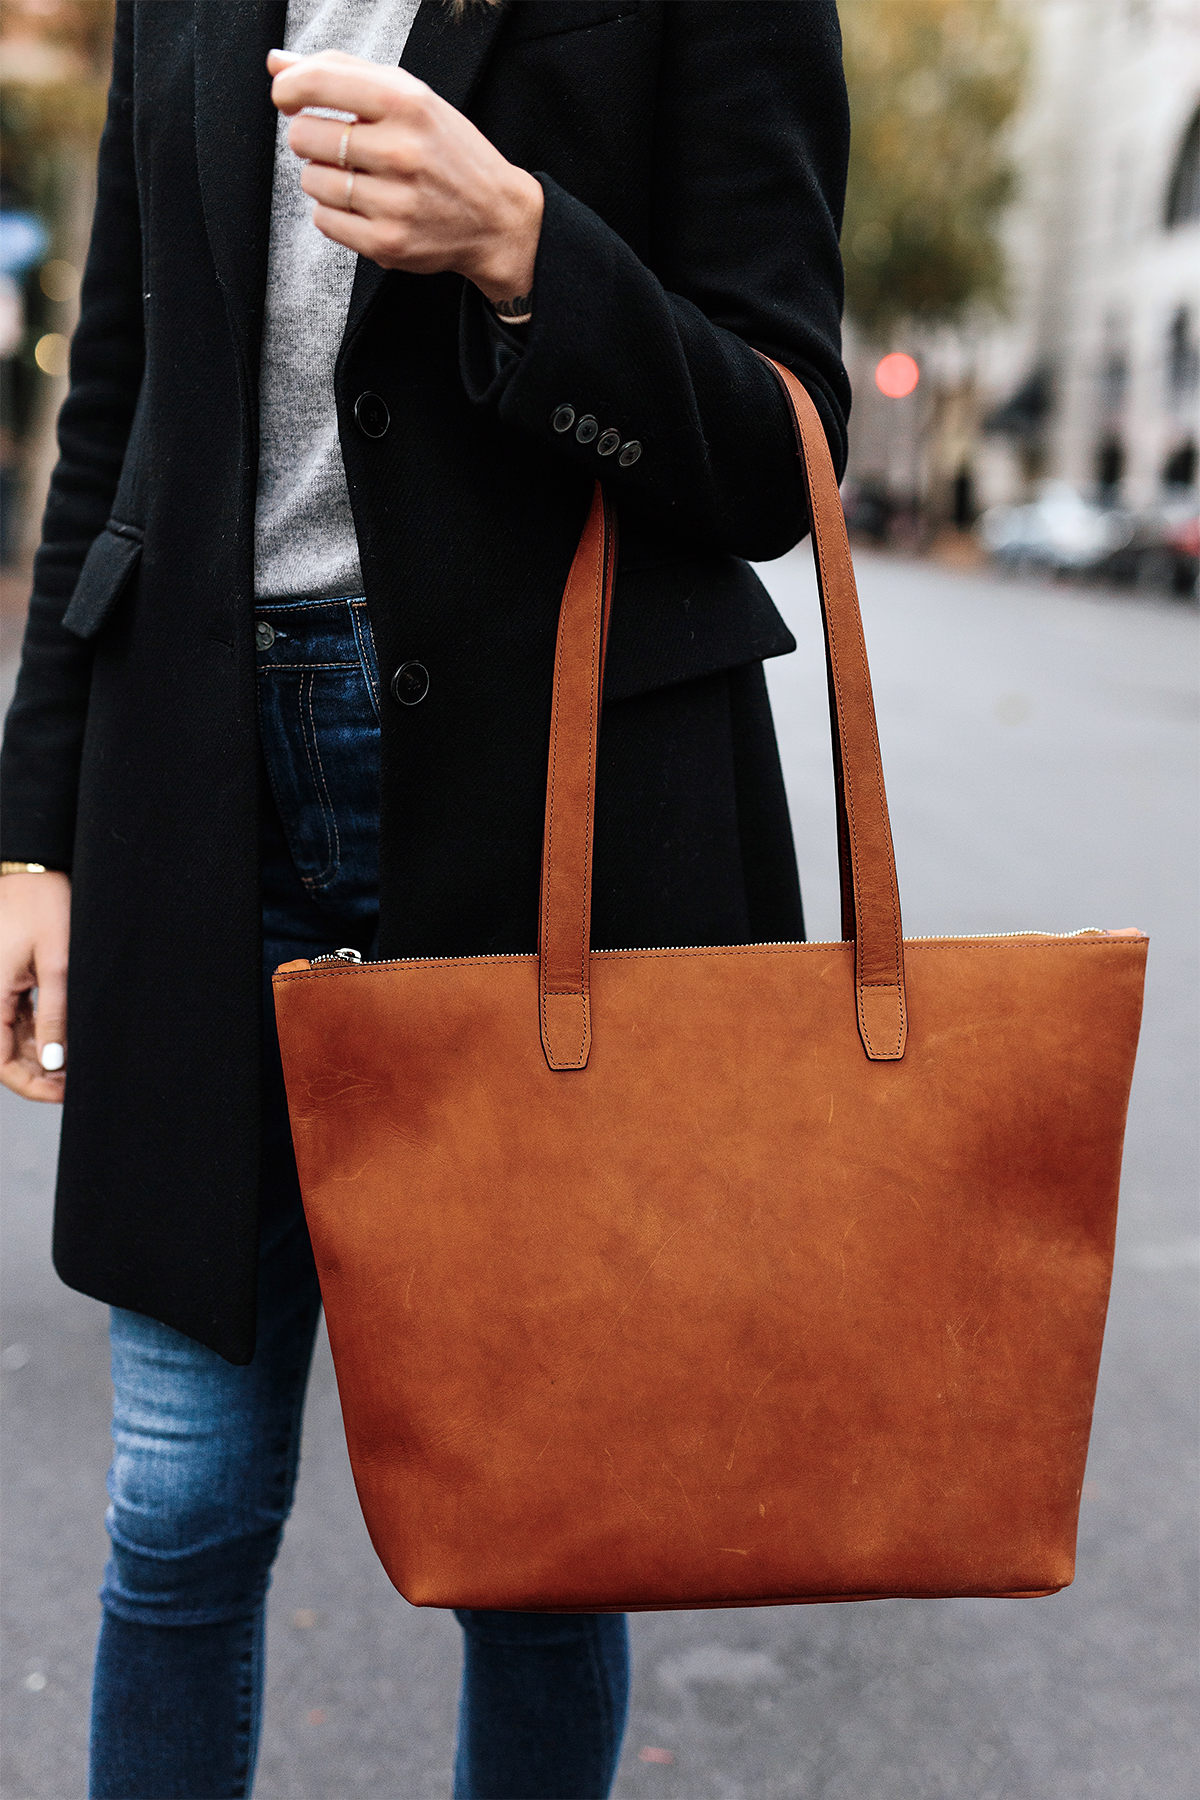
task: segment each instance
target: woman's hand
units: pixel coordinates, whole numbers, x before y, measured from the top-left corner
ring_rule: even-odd
[[[312,222],[329,237],[385,267],[421,273],[460,272],[492,301],[507,300],[530,293],[543,209],[543,192],[535,177],[509,163],[465,117],[412,75],[333,50],[301,58],[275,49],[268,56],[274,104],[286,115],[298,115],[289,129],[289,146],[306,161],[301,186],[316,202]],[[344,147],[344,123],[301,114],[308,107],[328,108],[357,116]]]
[[[60,1102],[65,1088],[66,990],[69,939],[70,881],[63,873],[10,873],[0,877],[0,1083],[30,1100]],[[39,991],[36,1015],[31,1001],[34,987]]]

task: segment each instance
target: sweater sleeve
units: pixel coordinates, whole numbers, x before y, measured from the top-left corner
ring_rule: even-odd
[[[37,861],[64,871],[71,867],[77,788],[92,664],[92,648],[61,624],[86,555],[108,519],[118,483],[140,387],[144,357],[141,282],[141,232],[132,143],[132,4],[117,7],[111,88],[99,155],[97,204],[81,296],[81,317],[72,342],[69,392],[58,421],[59,458],[50,485],[15,696],[7,716],[0,767],[3,807],[2,855],[7,859]]]
[[[464,303],[461,367],[470,398],[604,480],[618,503],[689,539],[759,561],[785,553],[808,527],[792,425],[774,379],[753,352],[756,347],[791,367],[818,405],[839,473],[845,463],[849,390],[840,356],[841,267],[838,244],[850,134],[836,8],[825,0],[675,0],[666,12],[650,252],[644,261],[602,218],[539,170],[546,201],[533,288],[533,316],[523,354],[496,360],[477,295]],[[609,431],[621,448],[598,461],[596,446]]]

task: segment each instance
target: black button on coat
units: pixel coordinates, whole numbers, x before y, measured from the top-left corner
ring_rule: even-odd
[[[390,426],[390,412],[385,402],[376,394],[367,392],[360,395],[354,405],[353,413],[355,421],[363,435],[372,439],[382,438]]]
[[[392,694],[398,703],[409,706],[418,704],[425,698],[429,690],[430,682],[428,671],[419,661],[410,660],[399,667],[394,673],[390,686]]]
[[[807,528],[792,429],[775,382],[750,344],[789,364],[815,398],[840,467],[849,397],[839,353],[839,230],[848,130],[833,0],[532,0],[450,16],[443,0],[423,0],[402,59],[544,184],[545,212],[524,349],[498,355],[489,307],[463,279],[358,268],[335,380],[341,439],[380,667],[395,670],[415,654],[436,675],[420,705],[386,707],[382,724],[381,947],[388,956],[534,949],[556,609],[597,473],[616,503],[622,528],[598,776],[594,927],[597,946],[799,937],[799,889],[760,661],[793,643],[747,561],[781,555]],[[56,1267],[74,1287],[165,1321],[239,1362],[252,1355],[257,1231],[260,929],[253,577],[257,391],[275,128],[264,55],[283,38],[284,3],[118,4],[112,95],[100,158],[97,212],[19,683],[4,738],[2,856],[74,871],[70,1054],[55,1234]],[[623,450],[607,458],[563,424],[564,406],[618,434]],[[354,404],[376,395],[390,427],[365,437]]]

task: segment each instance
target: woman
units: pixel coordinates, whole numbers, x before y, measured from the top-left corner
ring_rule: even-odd
[[[797,939],[803,932],[790,832],[761,665],[793,642],[744,559],[781,555],[807,528],[791,424],[759,348],[793,368],[817,402],[840,466],[849,398],[839,354],[839,223],[848,135],[833,2],[318,0],[252,5],[120,5],[93,238],[19,681],[4,740],[3,1080],[33,1100],[66,1099],[55,1232],[55,1264],[66,1282],[112,1304],[115,1462],[93,1717],[93,1795],[248,1794],[257,1740],[265,1589],[294,1486],[302,1399],[319,1300],[298,1196],[265,978],[279,962],[349,944],[383,957],[534,949],[553,645],[561,587],[597,475],[619,509],[622,541],[606,675],[595,850],[594,937],[598,946]],[[468,1613],[456,1795],[604,1795],[619,1755],[628,1674],[623,1620]]]

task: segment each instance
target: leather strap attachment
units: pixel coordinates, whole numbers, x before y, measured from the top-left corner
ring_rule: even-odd
[[[541,1038],[547,1062],[553,1070],[583,1069],[587,1064],[591,1039],[589,971],[592,860],[595,784],[604,657],[616,557],[616,521],[597,482],[585,526],[566,583],[559,617],[552,705],[539,929]]]
[[[825,631],[835,769],[837,775],[843,930],[851,925],[856,948],[856,994],[859,1029],[867,1056],[873,1060],[897,1060],[903,1057],[907,1032],[902,930],[899,895],[870,676],[850,550],[836,478],[820,416],[806,390],[790,371],[763,355],[779,381],[791,411],[809,496],[814,556]]]

